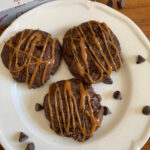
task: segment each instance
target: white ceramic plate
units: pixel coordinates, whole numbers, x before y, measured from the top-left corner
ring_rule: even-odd
[[[2,50],[4,43],[11,35],[25,28],[41,29],[50,33],[59,38],[61,42],[65,32],[70,28],[74,26],[89,20],[96,20],[102,22],[106,22],[117,36],[121,42],[122,53],[125,63],[122,69],[119,73],[113,73],[112,76],[114,83],[113,85],[105,85],[101,83],[93,85],[96,92],[102,95],[103,99],[102,103],[110,108],[113,114],[103,118],[102,126],[94,135],[91,139],[84,143],[79,143],[70,138],[67,138],[56,135],[49,127],[49,122],[46,120],[43,112],[35,112],[34,107],[37,102],[42,103],[44,95],[48,92],[48,87],[50,83],[59,80],[73,78],[63,60],[60,67],[57,72],[49,81],[45,86],[35,90],[29,90],[26,85],[17,83],[13,80],[8,71],[3,65],[0,59],[0,141],[7,150],[23,150],[27,142],[34,141],[37,150],[97,150],[140,150],[140,149],[146,141],[150,135],[150,116],[145,116],[141,113],[143,106],[150,105],[150,44],[148,40],[138,27],[133,22],[123,15],[116,11],[102,4],[85,0],[60,0],[48,3],[34,9],[23,15],[12,24],[3,34],[0,38],[0,51]],[[28,141],[22,144],[18,143],[18,132],[21,131],[27,133],[30,137]],[[113,100],[112,95],[115,90],[120,90],[123,95],[123,101],[117,101]],[[136,56],[140,54],[145,57],[148,61],[139,65],[136,64]]]

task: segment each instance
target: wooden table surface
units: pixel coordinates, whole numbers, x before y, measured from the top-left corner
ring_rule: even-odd
[[[124,9],[118,9],[116,3],[115,4],[115,9],[116,9],[124,14],[133,20],[141,29],[145,34],[150,41],[150,0],[126,0],[126,4]],[[145,145],[141,150],[150,150],[150,138]],[[102,3],[106,3],[108,1],[106,0],[94,0],[92,1],[97,1]],[[4,28],[0,28],[0,34],[6,29]],[[4,150],[3,149],[0,145],[0,150]]]

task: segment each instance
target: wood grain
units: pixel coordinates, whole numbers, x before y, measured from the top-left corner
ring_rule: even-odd
[[[125,8],[123,9],[118,9],[116,4],[115,2],[115,7],[113,7],[127,16],[135,22],[141,29],[145,34],[150,41],[150,0],[127,0],[126,3]],[[150,138],[145,145],[141,150],[150,150]],[[96,1],[107,4],[107,0],[94,0],[92,1]],[[6,29],[4,28],[0,28],[0,34]],[[0,150],[4,150],[3,149],[0,145]],[[116,2],[118,0],[114,1]]]

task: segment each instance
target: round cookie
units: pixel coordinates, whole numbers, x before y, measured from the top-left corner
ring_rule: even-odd
[[[101,99],[100,95],[96,94],[91,86],[92,85],[87,85],[81,82],[80,80],[76,79],[72,79],[70,80],[64,80],[56,82],[51,84],[49,89],[49,93],[45,95],[43,106],[44,106],[45,114],[46,118],[50,121],[50,127],[58,134],[63,136],[72,137],[76,140],[82,142],[83,142],[93,135],[97,128],[101,127],[101,123],[103,116],[103,108],[100,103]]]
[[[100,23],[96,21],[89,21],[71,29],[65,34],[63,41],[63,56],[65,61],[69,68],[69,69],[74,76],[84,82],[90,84],[99,82],[108,78],[112,72],[112,71],[116,71],[116,72],[120,70],[122,66],[122,59],[120,55],[121,50],[119,41],[109,27],[104,23]]]
[[[42,86],[48,80],[49,80],[51,74],[54,74],[58,68],[61,62],[62,56],[62,48],[60,43],[57,38],[52,39],[51,35],[50,34],[40,30],[35,30],[25,29],[9,39],[5,44],[1,54],[1,57],[4,64],[9,70],[12,76],[16,81],[21,82],[25,82],[27,83],[29,88],[36,88]]]

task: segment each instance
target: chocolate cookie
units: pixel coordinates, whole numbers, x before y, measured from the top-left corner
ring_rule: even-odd
[[[37,30],[35,30],[25,29],[9,39],[5,44],[1,54],[2,60],[4,64],[9,70],[12,76],[16,81],[21,82],[25,82],[28,84],[29,88],[36,88],[42,86],[50,77],[50,75],[55,73],[59,66],[61,61],[62,55],[62,48],[57,38],[52,39],[51,35],[43,31]]]
[[[80,80],[76,79],[73,79],[69,80],[65,80],[54,83],[50,85],[49,92],[45,97],[44,100],[44,108],[46,117],[50,122],[50,127],[58,134],[63,136],[72,137],[76,140],[83,142],[93,135],[96,129],[100,127],[103,116],[103,108],[100,103],[101,99],[101,97],[94,92],[92,87],[89,85],[83,84]]]
[[[116,72],[120,70],[122,66],[122,60],[120,55],[121,47],[120,49],[120,44],[118,40],[111,30],[105,23],[101,23],[94,21],[89,21],[71,29],[65,34],[63,41],[63,56],[72,74],[77,78],[87,83],[96,83],[108,78],[112,72],[112,71],[116,71]]]

